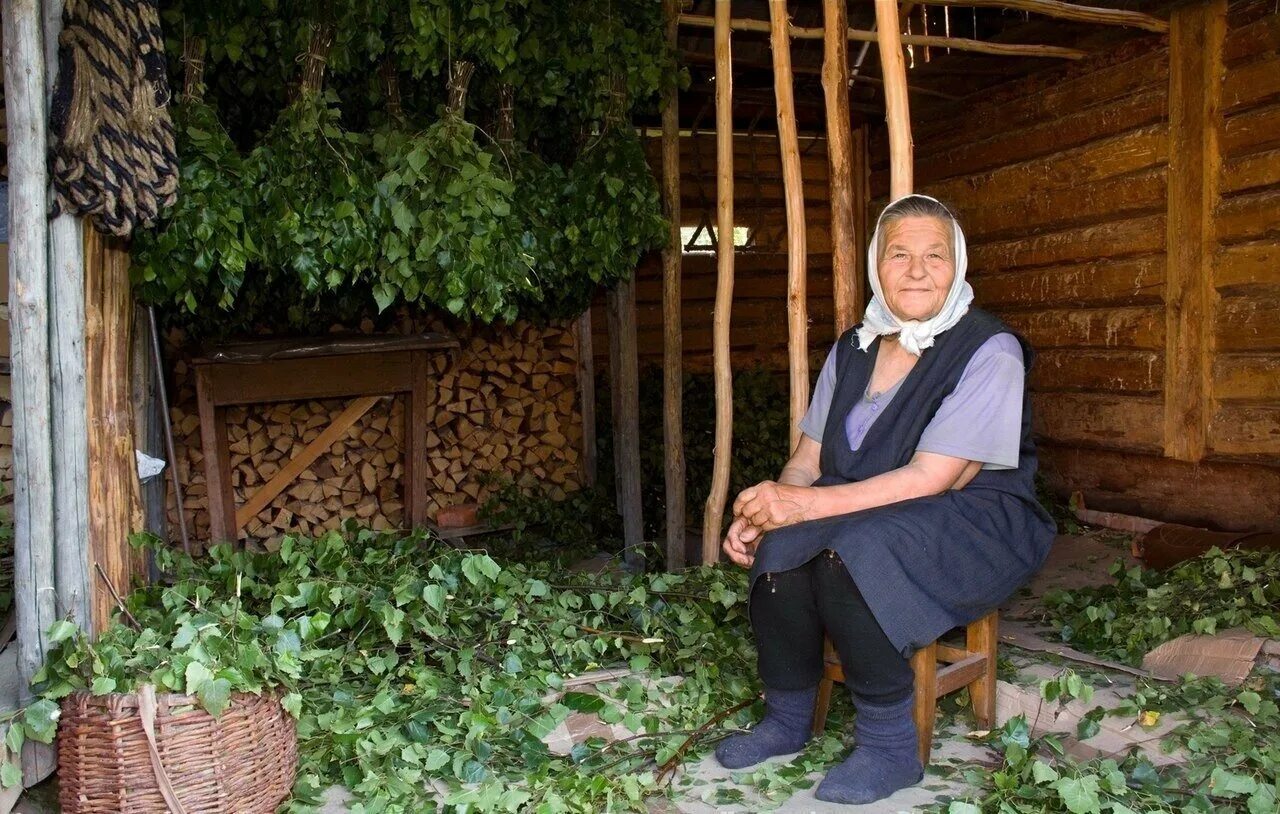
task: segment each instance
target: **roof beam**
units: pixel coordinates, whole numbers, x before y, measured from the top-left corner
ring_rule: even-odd
[[[1128,10],[1091,7],[1053,0],[920,0],[927,5],[987,7],[1024,11],[1051,17],[1078,22],[1134,27],[1158,33],[1166,33],[1170,30],[1168,22],[1152,15]]]
[[[1087,56],[1087,52],[1066,47],[1043,45],[994,43],[962,38],[916,35],[901,35],[901,44],[911,45],[945,47],[956,50],[1002,56],[1039,57],[1078,60]],[[744,18],[731,20],[731,30],[746,32],[769,33],[769,23],[763,20]],[[793,25],[789,27],[791,37],[797,39],[822,39],[825,33],[821,27],[798,27]],[[712,28],[714,18],[703,15],[682,14],[679,21],[683,25],[700,28]],[[850,40],[875,43],[877,36],[875,32],[849,28],[845,34]]]

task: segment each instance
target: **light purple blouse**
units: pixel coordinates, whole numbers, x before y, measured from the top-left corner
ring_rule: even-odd
[[[922,435],[917,450],[982,462],[984,469],[1012,469],[1018,466],[1025,374],[1021,345],[1011,333],[1001,333],[993,336],[977,349],[966,366],[954,390],[943,401]],[[835,389],[837,348],[833,346],[821,370],[809,408],[799,425],[802,432],[821,443]],[[880,394],[864,393],[846,418],[844,424],[850,449],[858,449],[874,421],[885,411],[902,384],[901,380]]]

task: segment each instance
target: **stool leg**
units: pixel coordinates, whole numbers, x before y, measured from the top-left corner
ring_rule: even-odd
[[[824,675],[819,684],[815,705],[812,727],[812,735],[819,736],[824,730],[834,684],[833,680]]]
[[[993,612],[969,625],[966,630],[966,649],[972,653],[983,653],[986,657],[984,673],[969,686],[974,716],[981,728],[991,728],[995,721],[995,712],[997,688],[997,664],[998,612]]]
[[[937,666],[936,643],[932,643],[916,652],[911,659],[911,665],[914,672],[914,703],[913,718],[917,728],[919,753],[921,764],[927,767],[930,757],[936,711],[936,674]]]

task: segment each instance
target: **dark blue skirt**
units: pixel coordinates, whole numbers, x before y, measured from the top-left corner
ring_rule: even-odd
[[[829,548],[839,555],[888,638],[906,657],[951,629],[970,623],[999,606],[1041,567],[1054,537],[1035,509],[1015,494],[972,486],[867,510],[793,525],[768,532],[759,545],[749,579],[752,587],[761,575],[795,569]]]

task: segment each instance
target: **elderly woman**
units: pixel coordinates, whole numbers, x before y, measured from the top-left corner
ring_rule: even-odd
[[[800,750],[807,741],[823,662],[823,634],[828,635],[838,650],[856,710],[855,749],[816,789],[818,799],[847,803],[871,803],[920,780],[909,655],[950,629],[983,616],[1015,591],[1041,564],[1056,530],[1034,495],[1036,462],[1025,376],[1031,349],[995,317],[971,307],[973,289],[965,282],[966,244],[958,223],[948,208],[928,196],[910,195],[895,202],[882,213],[868,253],[869,281],[874,294],[861,324],[841,336],[827,357],[801,429],[804,434],[778,479],[747,488],[737,497],[723,549],[734,562],[752,569],[749,612],[758,648],[758,670],[765,689],[766,716],[752,731],[725,739],[715,753],[724,766],[735,769]]]

